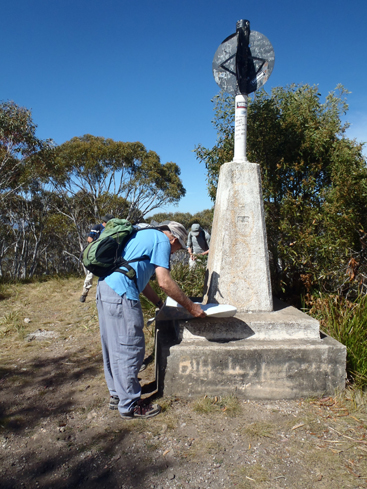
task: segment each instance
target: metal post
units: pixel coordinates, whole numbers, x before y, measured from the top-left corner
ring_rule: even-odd
[[[248,96],[246,95],[240,94],[235,96],[235,129],[234,152],[234,162],[247,162],[246,153],[246,146],[247,124],[247,102]]]

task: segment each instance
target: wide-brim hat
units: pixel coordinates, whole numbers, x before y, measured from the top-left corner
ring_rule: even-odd
[[[188,236],[187,232],[184,226],[181,224],[175,221],[165,221],[161,223],[160,223],[158,227],[159,228],[164,229],[168,229],[174,237],[178,239],[183,249],[186,249],[186,244]]]

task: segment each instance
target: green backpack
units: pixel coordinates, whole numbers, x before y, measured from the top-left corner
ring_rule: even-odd
[[[127,262],[121,255],[124,247],[133,234],[140,230],[135,228],[128,220],[113,218],[107,222],[105,228],[98,239],[88,244],[82,254],[82,262],[85,268],[98,277],[105,277],[116,271],[122,273],[132,280],[136,281],[136,273],[129,263],[150,258],[146,255]],[[122,265],[126,270],[119,269]]]

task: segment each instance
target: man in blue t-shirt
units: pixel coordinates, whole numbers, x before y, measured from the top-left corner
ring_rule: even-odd
[[[122,256],[128,261],[145,256],[145,259],[129,263],[136,271],[136,282],[116,271],[98,282],[97,293],[97,305],[101,337],[105,376],[110,395],[110,408],[119,410],[121,417],[125,419],[151,417],[159,414],[161,409],[159,405],[146,404],[140,399],[141,389],[138,379],[138,373],[144,359],[145,345],[143,329],[144,325],[143,316],[138,294],[143,293],[147,299],[158,307],[162,307],[163,303],[149,284],[150,277],[155,273],[159,285],[165,293],[185,308],[195,317],[206,317],[199,304],[191,302],[170,276],[170,255],[182,248],[186,249],[187,232],[180,223],[169,221],[158,229],[143,229],[134,234],[125,246]]]
[[[87,242],[90,243],[97,240],[102,232],[104,231],[106,225],[109,220],[115,217],[111,214],[107,214],[102,217],[102,223],[94,225],[91,230],[87,238]],[[82,295],[81,295],[79,300],[84,303],[89,291],[93,284],[93,278],[94,276],[92,272],[87,271],[83,287]]]

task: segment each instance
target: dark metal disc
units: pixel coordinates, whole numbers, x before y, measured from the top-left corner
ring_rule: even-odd
[[[267,37],[256,31],[251,31],[249,39],[249,47],[251,54],[245,93],[249,94],[260,88],[265,84],[272,72],[274,67],[275,57],[273,48]],[[212,65],[213,73],[216,83],[226,92],[235,95],[240,93],[236,76],[236,67],[237,37],[235,33],[224,40],[217,50],[214,57]]]

